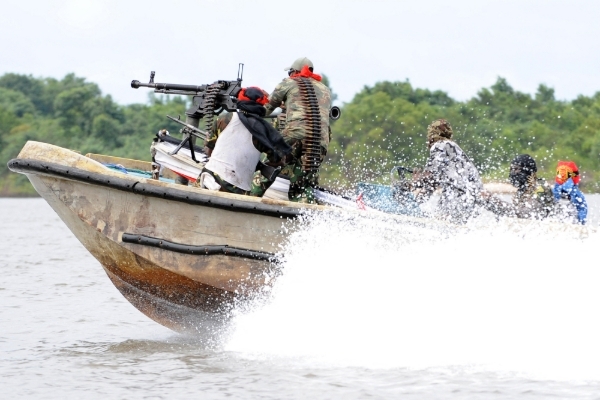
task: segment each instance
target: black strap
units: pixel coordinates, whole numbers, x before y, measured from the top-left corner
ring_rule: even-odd
[[[270,181],[274,181],[277,177],[281,171],[281,167],[275,167],[277,168],[264,164],[263,162],[259,161],[256,166],[256,171],[260,171],[263,176]]]

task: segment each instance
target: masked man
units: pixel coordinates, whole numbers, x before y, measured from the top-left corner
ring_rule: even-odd
[[[523,154],[515,157],[510,164],[509,181],[518,190],[513,196],[510,204],[503,201],[488,193],[484,193],[485,203],[485,208],[500,216],[505,216],[529,219],[543,219],[551,215],[555,214],[555,203],[551,189],[544,179],[537,179],[537,166],[535,161],[529,154]]]
[[[521,218],[543,219],[550,215],[554,210],[554,203],[552,191],[544,179],[537,179],[537,166],[535,161],[529,154],[523,154],[518,156],[511,162],[509,176],[509,181],[517,190],[512,199],[513,212],[516,217]]]
[[[312,188],[318,184],[319,168],[326,154],[330,139],[329,115],[331,107],[331,90],[321,82],[321,76],[313,73],[313,63],[305,57],[296,60],[291,67],[287,68],[289,77],[278,84],[265,107],[268,115],[283,104],[286,110],[286,116],[285,127],[282,132],[284,139],[292,148],[292,154],[286,158],[281,174],[290,178],[290,186],[289,197],[291,201],[314,203]]]
[[[273,163],[280,163],[282,159],[290,154],[292,149],[283,139],[279,132],[270,124],[262,118],[267,114],[263,105],[268,102],[268,97],[260,88],[252,87],[240,90],[238,97],[238,111],[232,114],[229,121],[214,142],[210,158],[198,178],[198,185],[209,190],[216,190],[239,194],[248,194],[251,188],[252,178],[257,168],[261,153],[266,153],[269,161]]]
[[[477,206],[481,199],[481,194],[483,187],[480,176],[475,166],[461,148],[452,140],[453,132],[449,122],[443,119],[439,119],[432,122],[427,129],[427,141],[430,153],[429,158],[423,170],[415,176],[412,186],[416,191],[416,201],[422,203],[429,199],[436,189],[441,188],[441,194],[436,212],[438,217],[457,223],[465,223],[469,218],[477,215]]]

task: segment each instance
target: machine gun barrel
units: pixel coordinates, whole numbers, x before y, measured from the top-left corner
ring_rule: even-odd
[[[331,107],[329,115],[330,119],[334,120],[338,120],[341,116],[341,110],[339,107],[335,106]]]
[[[207,89],[207,85],[199,85],[201,86],[193,85],[178,84],[164,83],[143,83],[137,80],[133,80],[131,83],[131,87],[135,89],[141,87],[145,87],[154,88],[158,92],[167,93],[172,91],[185,92],[190,92],[196,94],[204,91]]]

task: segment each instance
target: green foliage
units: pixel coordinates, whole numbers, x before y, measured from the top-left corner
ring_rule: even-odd
[[[27,96],[20,92],[13,90],[0,87],[0,109],[4,110],[18,118],[23,117],[26,113],[33,114],[36,109],[33,103]]]
[[[0,195],[33,195],[36,194],[25,176],[8,172],[6,165],[9,160],[17,156],[26,141],[33,140],[51,143],[84,153],[99,153],[146,160],[150,160],[149,146],[154,133],[160,129],[165,128],[176,134],[179,129],[177,124],[165,118],[166,114],[177,116],[183,113],[187,107],[187,100],[181,97],[150,97],[149,104],[122,106],[115,103],[110,96],[103,96],[98,86],[72,74],[65,76],[62,80],[34,78],[30,76],[10,74],[0,77]]]
[[[422,165],[428,153],[425,143],[426,126],[434,119],[445,118],[452,124],[456,140],[471,157],[486,179],[505,179],[511,158],[518,154],[528,153],[535,157],[542,176],[552,179],[556,162],[565,159],[576,161],[583,175],[582,186],[587,191],[600,191],[600,91],[591,97],[581,96],[572,101],[556,101],[553,89],[541,84],[534,96],[514,90],[505,79],[499,77],[495,84],[478,92],[476,96],[464,102],[453,100],[444,92],[413,88],[409,82],[380,82],[371,87],[365,87],[348,103],[344,104],[342,118],[332,125],[333,137],[326,162],[322,170],[322,185],[349,189],[358,181],[373,180],[385,183],[390,169],[396,165],[415,166]],[[23,175],[10,173],[5,164],[17,155],[27,140],[48,142],[85,153],[92,152],[150,161],[149,144],[156,131],[164,127],[176,135],[180,126],[164,117],[182,115],[188,104],[188,98],[150,95],[148,104],[117,105],[110,96],[103,96],[97,85],[70,73],[61,80],[14,74],[0,76],[0,195],[31,195],[36,193]],[[324,82],[330,84],[325,75]]]
[[[600,92],[591,97],[581,96],[572,101],[556,101],[553,89],[541,84],[534,96],[514,90],[503,77],[489,88],[484,88],[474,97],[464,102],[454,101],[445,92],[414,89],[409,82],[380,82],[371,87],[364,87],[351,102],[344,104],[342,118],[333,125],[333,138],[322,175],[322,184],[352,187],[356,181],[369,180],[385,182],[392,165],[402,165],[413,167],[422,165],[428,154],[425,139],[427,125],[435,119],[444,118],[450,121],[455,133],[454,138],[472,158],[486,180],[506,179],[510,160],[519,154],[530,153],[537,161],[541,176],[552,180],[557,160],[574,160],[583,173],[582,188],[588,191],[600,191]]]

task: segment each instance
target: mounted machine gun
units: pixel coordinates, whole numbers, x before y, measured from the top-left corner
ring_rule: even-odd
[[[186,112],[186,121],[184,122],[169,116],[166,117],[185,126],[180,130],[183,135],[181,143],[175,148],[171,154],[176,154],[187,142],[191,149],[192,159],[197,162],[193,148],[195,137],[206,138],[212,134],[214,116],[219,114],[223,111],[231,112],[237,110],[237,96],[241,89],[244,64],[240,63],[238,69],[238,75],[236,80],[231,81],[219,80],[211,84],[197,86],[180,84],[154,83],[155,72],[151,71],[149,83],[142,83],[137,80],[131,81],[131,87],[135,89],[142,87],[154,88],[154,93],[169,94],[188,95],[192,96],[192,105]],[[204,118],[205,131],[199,130],[199,120]]]

